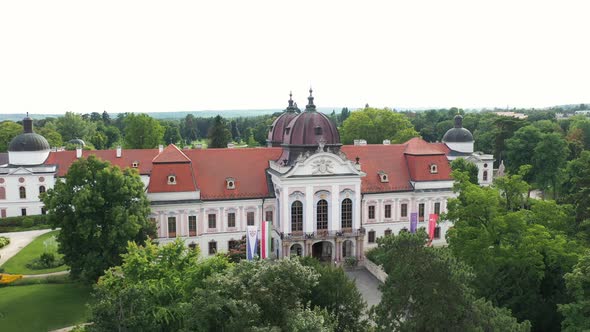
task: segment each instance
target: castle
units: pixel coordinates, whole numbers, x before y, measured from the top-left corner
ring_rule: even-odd
[[[445,213],[448,199],[453,197],[450,161],[457,158],[466,158],[478,165],[480,185],[489,185],[492,181],[493,156],[473,152],[473,135],[463,127],[461,115],[455,117],[455,127],[446,132],[442,143],[429,143],[417,137],[402,144],[367,144],[362,140],[355,141],[355,145],[342,145],[338,130],[328,117],[317,111],[311,89],[308,104],[301,112],[290,98],[287,109],[273,122],[268,135],[268,147],[247,149],[180,149],[174,145],[152,149],[124,149],[87,151],[79,148],[74,151],[52,151],[46,139],[33,131],[33,120],[27,117],[23,120],[24,133],[10,141],[8,154],[0,154],[0,217],[41,214],[45,213],[39,194],[53,187],[56,179],[66,175],[71,164],[79,158],[94,155],[122,168],[130,167],[138,170],[151,204],[151,220],[157,225],[159,242],[164,243],[180,237],[189,245],[199,245],[204,256],[226,251],[244,236],[248,225],[259,226],[262,221],[273,221],[271,251],[278,257],[309,255],[325,260],[341,261],[348,257],[362,258],[365,250],[375,246],[377,237],[409,230],[411,213],[418,213],[418,227],[427,227],[428,215]],[[444,244],[448,223],[440,220],[434,234],[434,244]]]

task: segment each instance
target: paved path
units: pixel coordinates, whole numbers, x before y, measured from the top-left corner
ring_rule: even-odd
[[[367,302],[368,308],[379,303],[381,300],[381,292],[378,288],[381,282],[377,279],[369,272],[363,267],[355,270],[350,271],[346,271],[347,276],[355,281],[357,287],[361,293],[366,302]]]
[[[69,274],[70,271],[68,270],[64,271],[63,271],[48,273],[44,274],[28,275],[23,275],[23,278],[40,278],[52,276],[65,275]]]
[[[0,266],[4,264],[7,260],[13,256],[35,239],[38,236],[48,232],[53,231],[50,229],[43,230],[39,230],[19,232],[5,233],[0,233],[0,236],[2,236],[10,238],[11,243],[0,250]]]

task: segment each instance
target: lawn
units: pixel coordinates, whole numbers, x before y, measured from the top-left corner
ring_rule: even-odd
[[[26,264],[39,257],[45,251],[44,241],[58,234],[59,230],[46,233],[36,238],[28,245],[2,265],[5,273],[16,274],[41,274],[68,270],[66,264],[55,268],[47,269],[33,270],[26,267]]]
[[[47,331],[86,322],[88,315],[86,304],[90,298],[91,287],[70,283],[66,284],[48,284],[0,287],[0,330],[7,332],[16,331]]]

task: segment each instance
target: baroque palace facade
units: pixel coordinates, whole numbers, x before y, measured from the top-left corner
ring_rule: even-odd
[[[448,198],[454,197],[449,160],[467,158],[478,165],[481,185],[492,183],[492,156],[473,152],[473,137],[467,129],[462,128],[461,117],[456,117],[455,126],[446,133],[442,143],[429,143],[417,137],[402,144],[367,144],[362,140],[355,141],[355,145],[341,145],[337,128],[325,114],[316,111],[311,91],[305,111],[300,111],[290,98],[288,108],[274,121],[269,131],[268,147],[247,149],[180,149],[174,145],[152,149],[123,149],[91,151],[52,151],[45,139],[33,131],[32,120],[28,117],[23,120],[24,133],[13,139],[9,146],[8,154],[0,154],[0,218],[45,213],[39,194],[53,187],[56,179],[65,176],[70,165],[79,158],[94,155],[122,168],[129,167],[137,169],[145,186],[152,210],[151,219],[157,225],[159,242],[164,243],[180,237],[189,245],[199,245],[204,256],[226,251],[245,235],[247,225],[260,226],[261,221],[272,221],[272,253],[278,257],[294,255],[311,255],[326,260],[339,261],[352,256],[362,259],[365,250],[375,246],[377,237],[409,230],[411,213],[418,213],[418,227],[427,227],[429,214],[445,212]],[[439,220],[433,244],[443,244],[449,224]]]

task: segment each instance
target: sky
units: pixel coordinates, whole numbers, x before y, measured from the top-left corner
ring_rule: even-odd
[[[590,1],[497,0],[371,1],[321,0],[273,1],[158,1],[142,0],[60,1],[18,1],[0,0],[0,113],[35,113],[58,114],[67,112],[159,112],[240,109],[278,109],[287,106],[289,90],[300,107],[306,104],[309,86],[313,87],[316,106],[321,107],[361,107],[367,103],[373,107],[413,108],[446,107],[476,108],[483,107],[543,107],[562,104],[590,103]]]

